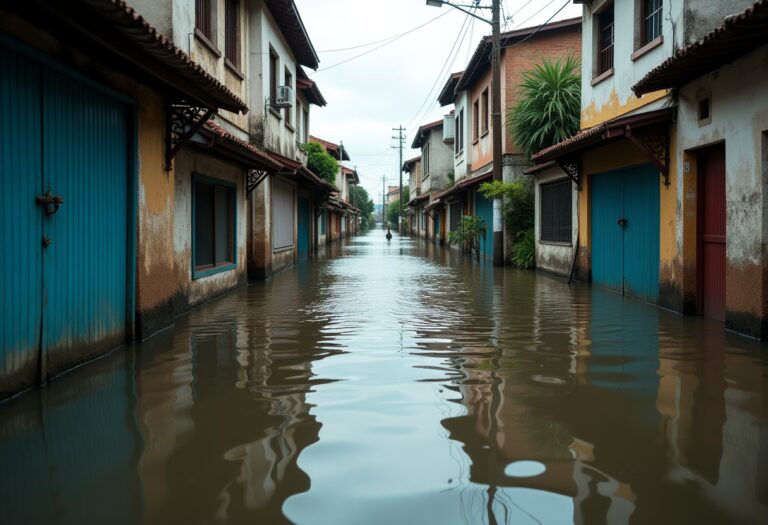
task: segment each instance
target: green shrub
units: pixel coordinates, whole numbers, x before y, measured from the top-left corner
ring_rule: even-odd
[[[471,255],[474,253],[478,261],[480,254],[480,243],[485,238],[487,230],[485,222],[483,218],[478,216],[463,216],[459,222],[457,229],[449,232],[449,244],[456,244],[464,247],[465,251]]]
[[[308,169],[323,179],[335,185],[336,176],[339,170],[339,163],[329,154],[328,154],[323,146],[319,144],[310,142],[301,146],[308,154],[307,165]]]
[[[512,262],[516,267],[526,269],[533,268],[535,264],[535,236],[534,229],[532,228],[523,232],[518,237],[518,239],[512,247]]]

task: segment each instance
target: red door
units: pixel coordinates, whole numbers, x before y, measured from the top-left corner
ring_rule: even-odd
[[[726,211],[725,188],[725,148],[723,143],[702,151],[698,158],[699,174],[698,182],[699,192],[697,220],[698,228],[699,291],[698,310],[701,315],[722,321],[725,317],[725,275],[726,253]]]

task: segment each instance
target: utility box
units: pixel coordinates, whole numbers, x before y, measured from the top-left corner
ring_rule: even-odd
[[[445,115],[443,119],[443,142],[447,144],[453,144],[455,136],[455,125],[454,123],[455,117],[453,113]]]

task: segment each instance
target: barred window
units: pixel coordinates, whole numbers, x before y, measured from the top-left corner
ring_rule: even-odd
[[[642,44],[644,45],[649,43],[661,35],[662,11],[662,0],[643,0],[642,20],[643,26],[643,35]]]
[[[598,15],[598,66],[597,75],[601,74],[613,68],[614,64],[614,12],[612,4],[605,8],[605,10]]]
[[[570,180],[565,180],[552,183],[540,185],[540,215],[541,233],[540,237],[542,241],[565,242],[571,242],[572,238],[572,189]]]

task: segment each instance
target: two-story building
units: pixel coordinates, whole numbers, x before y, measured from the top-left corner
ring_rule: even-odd
[[[491,93],[491,36],[486,36],[480,42],[464,71],[452,74],[442,89],[437,101],[444,107],[452,106],[452,122],[453,132],[454,186],[436,195],[429,210],[439,215],[444,234],[455,229],[463,215],[476,215],[484,218],[487,228],[486,238],[481,243],[481,250],[484,256],[492,258],[492,231],[493,203],[478,191],[480,183],[491,180],[493,172]],[[544,60],[564,59],[577,54],[581,43],[581,19],[575,18],[506,32],[501,34],[501,87],[502,125],[506,131],[507,114],[519,99],[517,87],[521,82],[523,74]],[[530,163],[509,133],[504,133],[501,170],[503,180],[509,182],[523,178]],[[510,243],[505,241],[505,251],[508,257]]]
[[[747,309],[737,289],[727,293],[724,224],[718,223],[710,233],[700,235],[706,250],[719,251],[718,262],[707,265],[712,272],[708,289],[696,284],[703,277],[702,268],[695,268],[696,230],[684,217],[695,217],[696,191],[685,180],[693,177],[694,155],[706,166],[722,165],[725,159],[721,136],[714,131],[720,126],[710,126],[707,105],[711,100],[704,89],[685,104],[701,104],[702,117],[695,122],[702,133],[695,138],[683,139],[677,124],[680,97],[665,89],[643,89],[641,98],[632,92],[632,87],[680,49],[699,40],[727,17],[752,3],[746,0],[715,2],[692,0],[673,2],[665,0],[580,0],[583,5],[582,86],[581,132],[532,156],[537,163],[537,265],[564,274],[575,268],[575,275],[603,287],[680,312],[699,312],[726,322],[729,327],[752,333],[737,319]],[[743,266],[743,242],[734,242],[729,249],[735,268]],[[747,194],[742,186],[731,193],[733,209],[741,208]],[[723,194],[712,197],[720,203],[706,212],[727,216]],[[744,279],[734,270],[730,279],[736,287]],[[722,176],[718,176],[718,192],[723,190]],[[687,142],[685,155],[680,148],[679,141]]]
[[[425,209],[435,195],[453,184],[453,121],[449,118],[448,134],[444,131],[444,119],[419,126],[411,146],[415,149],[420,149],[421,153],[415,191],[413,185],[410,186],[410,199],[408,206],[411,213],[411,230],[413,234],[423,238],[435,238],[435,233],[439,234],[439,221],[435,221],[436,215],[430,213]]]
[[[0,177],[3,222],[2,252],[15,255],[2,261],[3,317],[0,321],[0,398],[14,394],[135,339],[142,339],[173,324],[176,315],[202,301],[246,281],[246,202],[248,169],[275,172],[282,167],[263,152],[220,125],[226,120],[235,128],[244,124],[248,107],[245,89],[220,62],[210,61],[196,44],[191,49],[185,31],[183,38],[159,15],[166,5],[146,5],[147,18],[125,3],[106,0],[74,0],[70,2],[36,1],[3,3],[0,12],[0,118],[2,122]],[[227,30],[215,38],[238,43]]]
[[[328,243],[356,234],[358,230],[359,211],[351,201],[352,192],[351,188],[359,182],[359,176],[356,170],[345,166],[342,162],[351,160],[347,149],[341,143],[337,144],[314,136],[309,136],[310,141],[319,144],[324,147],[326,152],[339,162],[339,169],[336,174],[334,190],[330,194],[325,207],[325,214],[320,218],[328,224],[326,239]],[[323,222],[323,231],[325,231],[325,222]]]

